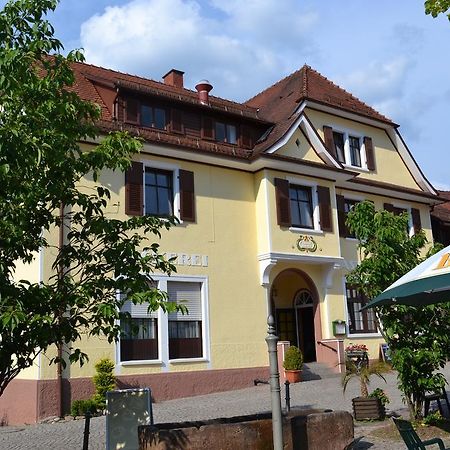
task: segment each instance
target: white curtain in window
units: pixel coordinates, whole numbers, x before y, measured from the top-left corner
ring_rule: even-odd
[[[169,301],[185,306],[188,310],[188,314],[183,315],[181,312],[174,312],[169,314],[169,320],[193,320],[202,321],[201,294],[201,283],[197,282],[189,282],[167,281],[167,289]]]

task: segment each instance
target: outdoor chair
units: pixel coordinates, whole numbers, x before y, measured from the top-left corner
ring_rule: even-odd
[[[408,450],[427,450],[426,447],[433,445],[438,445],[440,450],[450,450],[445,448],[443,441],[439,438],[429,439],[431,440],[422,441],[415,431],[412,425],[409,421],[398,419],[392,418],[403,439],[406,445]]]
[[[443,417],[445,415],[442,407],[441,400],[444,400],[446,403],[448,411],[450,415],[450,405],[446,390],[443,387],[442,392],[434,392],[426,394],[424,400],[424,416],[425,418],[428,414],[431,401],[436,401],[439,411]]]

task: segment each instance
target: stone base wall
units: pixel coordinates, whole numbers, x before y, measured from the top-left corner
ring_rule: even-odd
[[[254,379],[269,380],[269,371],[267,367],[254,368],[211,370],[121,376],[117,377],[117,389],[151,387],[153,401],[159,401],[245,388],[253,386]],[[15,425],[27,423],[33,423],[58,414],[57,380],[21,380],[17,379],[12,381],[0,399],[0,423],[7,425]],[[91,378],[73,378],[63,380],[63,406],[65,413],[69,413],[72,401],[78,399],[86,399],[92,396],[94,392],[94,387]]]
[[[30,380],[14,379],[8,386],[5,391],[0,397],[0,424],[3,425],[22,424],[26,423],[28,424],[36,422],[37,418],[38,390],[38,383],[34,380]]]
[[[166,424],[157,424],[153,426],[138,426],[139,450],[167,450],[171,449],[202,450],[206,448],[213,448],[217,450],[233,450],[238,449],[269,450],[273,448],[272,441],[272,422],[270,413],[260,415],[246,416],[211,420],[207,421]],[[345,450],[352,443],[354,435],[352,416],[347,412],[341,411],[329,412],[296,410],[283,418],[283,450]]]

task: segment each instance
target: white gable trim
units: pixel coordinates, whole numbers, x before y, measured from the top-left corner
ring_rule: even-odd
[[[391,128],[386,131],[410,172],[414,179],[421,189],[425,191],[434,195],[438,195],[436,190],[434,188],[425,177],[421,170],[412,156],[410,152],[403,139],[397,130]]]
[[[332,164],[334,167],[342,169],[342,165],[332,157],[325,147],[322,141],[317,133],[311,125],[305,114],[302,113],[279,141],[272,146],[264,153],[273,154],[287,143],[298,128],[302,130],[308,138],[317,153],[326,161]]]

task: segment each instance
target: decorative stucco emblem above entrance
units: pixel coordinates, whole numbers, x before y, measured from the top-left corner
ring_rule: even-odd
[[[317,249],[317,244],[312,236],[302,235],[301,234],[297,240],[296,245],[296,246],[299,251],[304,252],[315,252]]]

